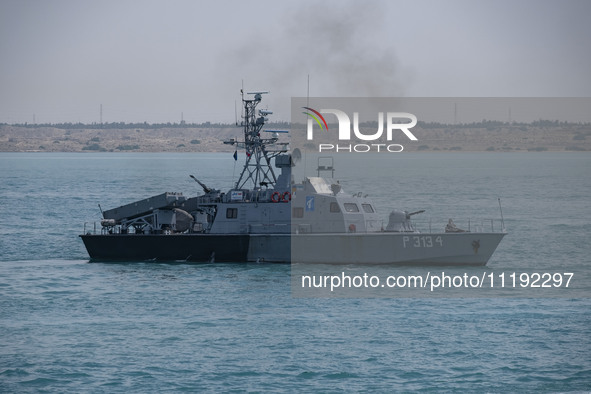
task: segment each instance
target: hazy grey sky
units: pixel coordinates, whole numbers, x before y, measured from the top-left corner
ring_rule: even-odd
[[[0,122],[53,122],[98,122],[102,103],[104,122],[179,122],[182,114],[187,122],[234,122],[234,103],[238,99],[242,81],[246,90],[268,90],[272,93],[266,102],[277,120],[289,120],[289,97],[306,95],[308,73],[311,96],[452,96],[591,97],[591,0],[546,1],[542,0],[446,1],[283,1],[109,0],[94,1],[74,0],[0,0]]]

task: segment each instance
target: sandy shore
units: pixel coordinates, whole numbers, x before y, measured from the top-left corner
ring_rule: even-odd
[[[0,129],[0,151],[7,152],[40,151],[45,152],[95,152],[99,151],[118,152],[232,152],[235,148],[222,142],[231,138],[242,139],[242,129],[233,126],[209,128],[175,127],[149,128],[99,129],[95,128],[65,129],[53,127],[33,127],[2,125]],[[405,151],[591,151],[591,125],[565,124],[546,127],[527,125],[506,125],[494,127],[458,127],[450,126],[434,128],[423,128],[417,127],[412,130],[419,140],[411,142],[403,138],[391,142],[403,144]]]

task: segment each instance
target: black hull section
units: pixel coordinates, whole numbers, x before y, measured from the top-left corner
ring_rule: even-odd
[[[157,260],[161,261],[222,262],[243,262],[247,261],[249,241],[249,236],[245,234],[228,235],[194,234],[150,235],[123,234],[93,235],[80,235],[91,258],[95,260],[126,261],[124,260],[134,261]]]

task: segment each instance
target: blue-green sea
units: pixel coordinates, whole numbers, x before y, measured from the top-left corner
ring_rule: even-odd
[[[188,175],[192,174],[209,186],[227,191],[240,173],[243,156],[235,163],[231,153],[172,154],[133,153],[0,153],[0,393],[184,392],[591,392],[591,293],[579,292],[571,298],[516,297],[396,298],[292,298],[289,265],[257,263],[195,264],[140,262],[111,263],[91,262],[78,235],[100,218],[100,207],[107,209],[168,191],[193,196],[202,190]],[[574,272],[580,288],[589,288],[591,257],[591,156],[587,153],[456,153],[404,153],[380,155],[371,162],[366,156],[335,156],[336,176],[347,192],[369,194],[386,221],[390,209],[427,210],[416,221],[435,222],[453,217],[458,225],[466,225],[466,219],[500,218],[499,196],[508,233],[486,268],[511,272]],[[309,175],[316,175],[316,158],[306,156],[298,166]]]

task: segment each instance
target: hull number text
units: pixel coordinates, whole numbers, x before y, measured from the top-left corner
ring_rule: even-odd
[[[430,236],[403,236],[403,247],[405,248],[409,247],[418,248],[424,248],[439,247],[443,246],[443,241],[441,236],[434,237]]]

